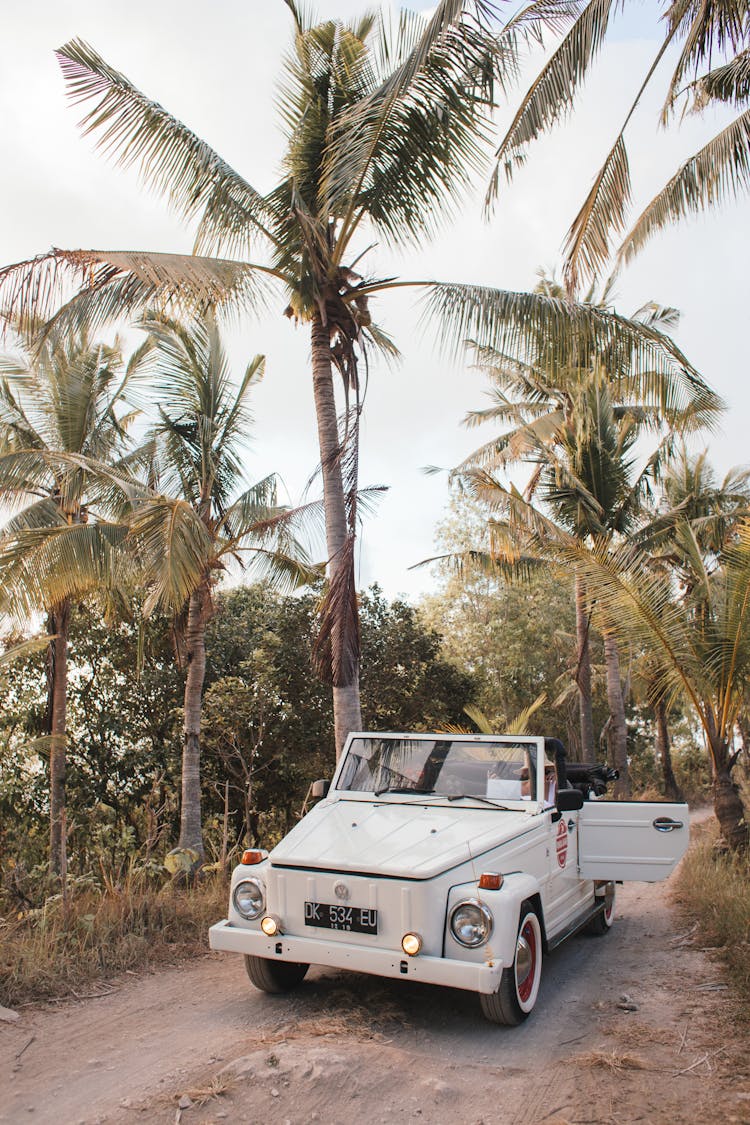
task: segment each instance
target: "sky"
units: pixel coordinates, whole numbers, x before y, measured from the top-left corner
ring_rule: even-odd
[[[145,93],[182,120],[262,192],[277,182],[282,145],[275,104],[281,57],[290,45],[291,19],[282,0],[128,0],[34,0],[24,5],[3,3],[0,18],[5,46],[0,88],[4,173],[0,180],[0,263],[12,263],[56,247],[190,252],[193,235],[157,196],[142,191],[135,171],[123,171],[107,161],[77,127],[82,110],[67,103],[53,49],[75,36],[83,38]],[[376,247],[370,264],[377,274],[471,282],[518,290],[533,288],[538,268],[558,268],[565,235],[626,112],[635,84],[648,71],[659,36],[657,4],[629,4],[591,75],[573,117],[532,148],[527,164],[502,194],[491,221],[481,219],[482,181],[435,240],[409,252]],[[483,405],[485,378],[462,362],[442,356],[421,320],[417,301],[401,292],[378,300],[374,315],[401,348],[402,360],[395,369],[375,365],[370,374],[362,430],[361,483],[389,488],[363,527],[358,577],[362,587],[377,580],[389,596],[401,594],[415,600],[435,585],[430,568],[409,569],[435,552],[435,530],[448,501],[446,477],[425,474],[427,464],[451,468],[491,434],[461,427],[464,414]],[[674,338],[728,405],[721,432],[707,438],[712,460],[720,473],[748,459],[746,431],[749,398],[744,343],[748,290],[746,262],[750,223],[746,200],[676,227],[656,238],[617,282],[617,308],[627,314],[651,299],[679,308],[682,320]],[[259,320],[244,320],[228,341],[237,373],[257,351],[267,355],[267,374],[256,395],[246,464],[249,481],[276,470],[282,476],[290,502],[298,501],[317,463],[317,451],[307,335],[284,318],[282,298]],[[628,135],[636,208],[648,200],[682,160],[717,130],[721,117],[691,118],[666,132],[657,126],[662,82],[646,95]],[[318,0],[320,17],[348,17],[370,6],[354,0]],[[498,137],[515,109],[513,96],[497,115]],[[524,77],[533,77],[539,58],[528,60]]]

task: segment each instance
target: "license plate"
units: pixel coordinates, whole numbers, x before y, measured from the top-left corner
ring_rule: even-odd
[[[328,904],[305,901],[305,924],[309,926],[369,934],[377,934],[377,910],[348,906]]]

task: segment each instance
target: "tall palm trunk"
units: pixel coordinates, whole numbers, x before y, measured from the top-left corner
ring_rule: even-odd
[[[66,804],[66,735],[68,643],[70,620],[70,600],[66,599],[50,609],[50,627],[55,636],[48,648],[49,711],[50,754],[49,760],[50,780],[50,845],[49,866],[51,875],[59,876],[62,872],[64,816]]]
[[[619,772],[619,777],[614,787],[614,797],[628,799],[632,796],[627,757],[627,731],[620,671],[619,655],[615,638],[611,633],[604,633],[604,648],[606,671],[608,704],[610,713],[609,734],[612,763]]]
[[[329,578],[331,584],[339,576],[341,567],[353,567],[353,556],[346,549],[349,532],[341,468],[339,431],[334,392],[329,333],[317,312],[312,322],[311,341],[314,397],[317,421],[322,472]],[[362,726],[359,687],[359,670],[356,666],[349,683],[334,684],[333,695],[336,754],[338,760],[348,733],[353,730],[360,730]],[[332,652],[334,667],[337,663],[344,647],[343,626],[335,626],[332,633]]]
[[[577,642],[576,682],[578,689],[581,736],[581,761],[593,761],[595,750],[592,703],[590,643],[590,623],[584,582],[580,575],[576,575],[575,582],[576,634]]]
[[[656,752],[661,762],[665,796],[676,801],[683,801],[683,795],[674,774],[671,756],[671,750],[666,702],[661,698],[654,707],[656,723]]]
[[[209,592],[208,586],[205,582],[190,597],[186,634],[187,670],[184,694],[184,720],[181,791],[180,848],[194,849],[202,859],[204,855],[201,821],[200,753],[200,731],[203,687],[205,675],[205,632]]]

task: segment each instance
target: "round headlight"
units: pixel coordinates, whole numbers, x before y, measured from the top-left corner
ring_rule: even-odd
[[[264,909],[264,894],[262,885],[253,878],[239,882],[235,887],[233,893],[233,902],[239,913],[246,919],[251,920],[257,919]]]
[[[475,900],[470,900],[458,904],[453,910],[450,919],[450,928],[453,935],[458,942],[468,948],[478,947],[488,940],[493,928],[493,917],[491,912],[485,904]]]

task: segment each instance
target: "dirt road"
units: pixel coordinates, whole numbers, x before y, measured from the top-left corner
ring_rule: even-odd
[[[578,936],[546,959],[539,1002],[533,1016],[518,1029],[497,1028],[482,1021],[476,997],[463,992],[314,970],[295,995],[278,998],[255,992],[246,979],[240,957],[213,955],[177,969],[121,978],[100,988],[108,994],[49,1010],[22,1009],[18,1022],[0,1024],[0,1123],[47,1125],[252,1123],[269,1120],[296,1125],[313,1121],[369,1125],[420,1120],[431,1125],[606,1123],[750,1122],[750,1063],[731,1023],[728,998],[718,967],[674,921],[664,884],[620,887],[615,926],[605,938]]]

